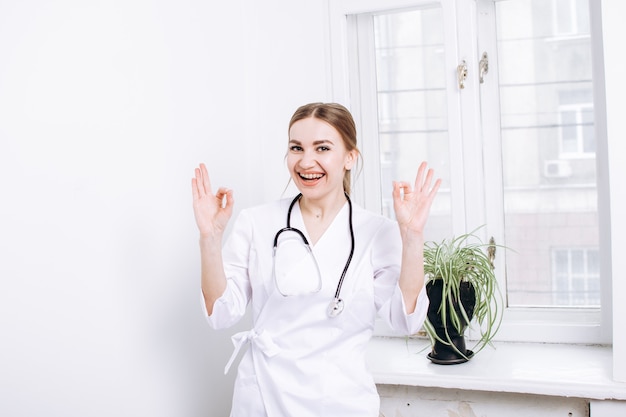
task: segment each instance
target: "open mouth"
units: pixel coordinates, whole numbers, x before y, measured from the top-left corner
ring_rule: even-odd
[[[318,173],[305,174],[303,173],[298,173],[299,176],[302,180],[307,181],[314,181],[318,180],[324,176],[324,174]]]

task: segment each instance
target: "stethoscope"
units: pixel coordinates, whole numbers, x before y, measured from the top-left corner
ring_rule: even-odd
[[[340,296],[340,294],[344,279],[354,254],[355,242],[352,219],[352,206],[351,201],[347,193],[344,193],[347,199],[349,207],[349,225],[351,240],[351,249],[338,283],[333,300],[330,303],[327,310],[327,314],[331,317],[336,317],[344,310],[344,303]],[[276,233],[273,244],[273,250],[275,255],[277,248],[279,236],[283,233],[288,231],[297,233],[301,238],[308,250],[312,253],[309,243],[303,232],[296,228],[291,227],[290,223],[291,213],[294,206],[301,198],[303,194],[299,193],[290,204],[287,215],[287,226]]]

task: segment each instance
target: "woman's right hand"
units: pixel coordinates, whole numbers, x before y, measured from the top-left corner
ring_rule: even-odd
[[[195,178],[192,178],[193,209],[195,218],[201,237],[221,237],[232,214],[234,201],[232,195],[232,190],[225,188],[219,188],[214,196],[213,194],[209,176],[205,164],[201,163],[195,170]]]

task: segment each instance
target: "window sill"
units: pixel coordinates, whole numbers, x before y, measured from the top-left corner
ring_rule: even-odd
[[[486,347],[467,363],[456,365],[439,365],[431,363],[426,356],[430,349],[429,340],[420,338],[384,337],[374,337],[368,347],[366,360],[376,384],[416,386],[481,391],[519,393],[583,398],[598,400],[626,400],[626,383],[612,381],[612,349],[608,346],[599,346],[496,342],[493,347]]]

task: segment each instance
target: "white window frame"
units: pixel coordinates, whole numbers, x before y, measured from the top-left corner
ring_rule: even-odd
[[[361,104],[369,100],[376,103],[376,97],[363,97],[376,92],[368,85],[374,74],[350,66],[358,54],[366,54],[361,45],[352,49],[357,34],[352,27],[351,15],[412,8],[438,3],[455,16],[477,16],[476,20],[462,19],[477,36],[460,36],[456,29],[457,22],[452,20],[445,30],[447,43],[450,39],[458,48],[445,48],[451,62],[465,60],[469,68],[478,68],[479,51],[490,50],[489,77],[497,78],[496,40],[488,35],[493,29],[493,2],[499,0],[479,0],[475,2],[450,0],[329,0],[330,32],[330,49],[333,99],[347,105],[356,117],[362,151],[368,159],[354,188],[355,200],[371,210],[380,210],[380,187],[377,133],[377,114]],[[449,103],[450,139],[461,138],[462,130],[466,135],[463,142],[464,154],[452,155],[451,164],[458,167],[459,172],[453,176],[452,190],[469,195],[487,195],[484,202],[469,205],[461,204],[460,215],[453,215],[452,221],[454,234],[466,232],[466,225],[488,224],[485,236],[495,236],[496,242],[503,241],[504,213],[502,209],[493,209],[502,205],[502,184],[494,183],[489,186],[501,191],[485,193],[484,178],[502,178],[501,165],[484,163],[499,159],[501,154],[499,140],[499,114],[481,112],[481,100],[490,99],[499,108],[497,88],[486,88],[474,79],[469,79],[462,94],[452,95]],[[568,343],[611,343],[611,320],[610,281],[608,285],[603,285],[602,310],[578,309],[506,308],[504,322],[497,336],[498,340],[513,341]],[[611,224],[603,222],[600,235],[604,248],[610,246],[606,236]],[[605,259],[601,266],[601,276],[610,276],[610,265]],[[496,257],[496,266],[500,271],[504,270],[505,256]],[[598,164],[604,163],[608,155],[597,152]],[[456,72],[450,71],[450,85],[456,85]],[[596,117],[597,129],[605,129],[600,122],[604,117]],[[602,206],[598,215],[606,215],[608,207]],[[600,73],[594,72],[594,78],[603,84]],[[455,201],[466,201],[464,197]],[[491,85],[497,85],[497,79]]]

